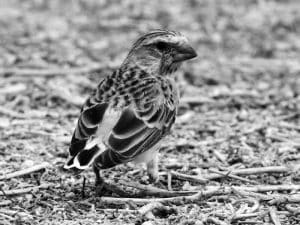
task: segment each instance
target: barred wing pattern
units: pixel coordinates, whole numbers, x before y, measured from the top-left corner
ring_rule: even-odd
[[[83,107],[78,123],[72,138],[70,149],[70,159],[66,167],[75,167],[84,169],[95,161],[98,168],[109,168],[121,163],[127,162],[132,160],[137,156],[155,145],[169,132],[171,127],[175,120],[178,102],[178,95],[175,83],[170,78],[158,78],[146,73],[145,71],[136,68],[125,72],[117,71],[100,83],[96,91],[87,101]],[[99,141],[103,143],[104,148],[99,145]]]

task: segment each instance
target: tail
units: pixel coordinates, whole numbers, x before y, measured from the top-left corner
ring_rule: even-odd
[[[94,161],[97,156],[102,152],[98,146],[99,145],[96,145],[89,149],[84,149],[79,152],[75,156],[71,156],[68,160],[64,167],[66,169],[75,168],[83,170],[88,168]]]

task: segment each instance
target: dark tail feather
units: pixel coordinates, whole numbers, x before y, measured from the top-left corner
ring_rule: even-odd
[[[101,153],[101,152],[98,146],[96,145],[90,149],[86,150],[82,150],[74,159],[74,161],[73,163],[75,167],[81,169],[85,169],[91,165],[96,157]]]

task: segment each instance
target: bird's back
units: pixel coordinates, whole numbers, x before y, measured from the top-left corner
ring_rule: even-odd
[[[175,120],[178,102],[178,92],[175,83],[171,78],[153,75],[137,67],[119,69],[99,83],[97,88],[84,105],[71,141],[70,152],[71,157],[66,166],[75,167],[83,169],[90,165],[95,159],[99,167],[104,168],[108,168],[118,164],[130,161],[159,142],[169,131]]]

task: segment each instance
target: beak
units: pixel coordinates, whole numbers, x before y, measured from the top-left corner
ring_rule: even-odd
[[[177,52],[174,57],[174,62],[179,62],[191,59],[197,57],[197,54],[195,50],[188,44],[183,44],[185,45],[182,45],[178,47],[177,48]]]

